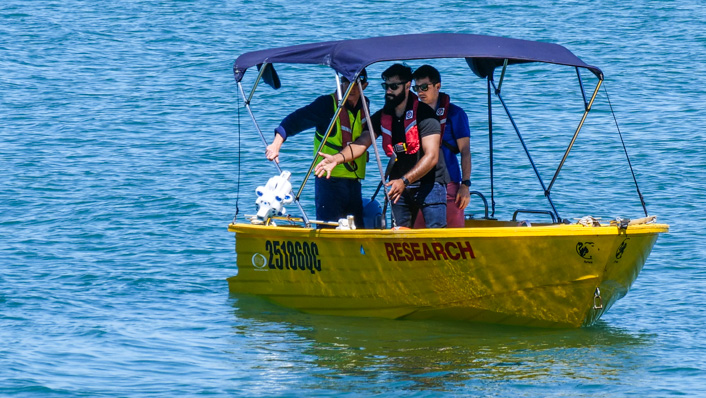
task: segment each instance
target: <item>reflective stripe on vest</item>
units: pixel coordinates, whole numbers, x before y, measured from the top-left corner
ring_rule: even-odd
[[[336,121],[335,130],[332,131],[322,148],[321,152],[332,155],[342,151],[351,142],[356,140],[362,133],[362,126],[366,119],[361,119],[361,109],[355,115],[345,107],[341,111],[339,117]],[[365,175],[367,156],[361,156],[353,161],[338,165],[331,172],[331,177],[352,178],[364,179]],[[316,152],[323,138],[323,133],[316,130],[314,144],[314,157],[318,155]],[[335,94],[331,94],[334,112],[337,108],[338,104]],[[346,160],[350,158],[349,150],[345,151]]]

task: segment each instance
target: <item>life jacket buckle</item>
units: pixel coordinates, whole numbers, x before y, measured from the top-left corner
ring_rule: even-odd
[[[406,153],[407,151],[407,146],[405,142],[400,142],[402,143],[398,143],[393,146],[393,149],[395,153]]]

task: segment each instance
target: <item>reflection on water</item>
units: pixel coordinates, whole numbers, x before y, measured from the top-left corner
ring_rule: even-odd
[[[328,379],[336,379],[338,388],[343,379],[355,380],[359,388],[375,392],[398,388],[417,390],[451,391],[471,387],[482,391],[489,385],[505,384],[535,388],[546,388],[553,383],[565,381],[603,385],[622,378],[635,359],[635,347],[652,345],[650,336],[630,334],[600,322],[595,327],[573,330],[533,329],[457,322],[405,321],[365,318],[352,318],[304,314],[269,303],[257,297],[234,295],[235,334],[257,347],[247,347],[259,351],[268,362],[268,369],[275,367],[307,366],[320,379],[312,384],[311,388],[326,388]]]

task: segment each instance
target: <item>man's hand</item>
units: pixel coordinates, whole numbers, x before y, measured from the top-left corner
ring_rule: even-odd
[[[455,202],[458,208],[462,210],[466,208],[470,201],[470,196],[469,187],[461,183],[456,195]]]
[[[404,191],[406,187],[402,179],[396,179],[387,183],[386,186],[389,187],[388,195],[389,195],[391,201],[396,204]]]
[[[280,134],[276,134],[274,139],[272,143],[266,147],[266,158],[271,161],[279,162],[279,157],[278,159],[280,149],[282,144],[284,140]]]
[[[319,152],[319,156],[323,157],[323,160],[318,164],[316,166],[314,171],[316,176],[322,178],[325,174],[327,179],[330,178],[333,168],[338,166],[337,159],[343,157],[338,154],[332,156],[321,152]]]

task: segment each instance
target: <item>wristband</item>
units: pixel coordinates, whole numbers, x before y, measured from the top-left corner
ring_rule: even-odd
[[[406,188],[410,183],[410,182],[407,178],[403,176],[401,179],[403,182]]]
[[[471,182],[469,178],[468,180],[465,180],[461,181],[461,184],[466,186],[469,187],[471,186]]]

